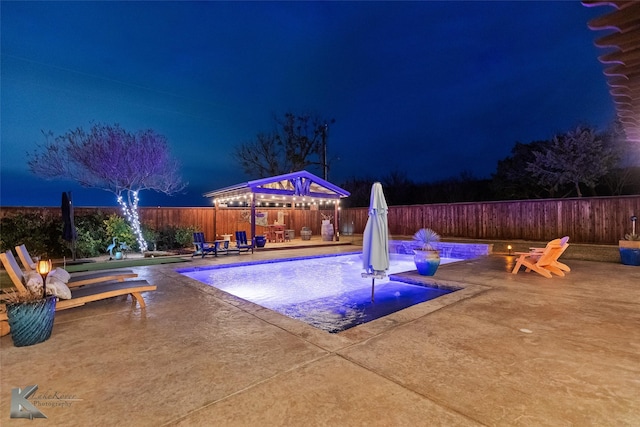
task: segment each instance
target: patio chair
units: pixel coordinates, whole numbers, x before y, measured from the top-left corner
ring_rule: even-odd
[[[207,242],[203,232],[194,232],[193,235],[195,251],[192,255],[192,257],[196,255],[201,255],[203,259],[207,255],[212,253],[216,257],[218,252],[219,246],[219,242]]]
[[[81,306],[89,302],[97,301],[124,295],[131,295],[133,304],[137,302],[140,308],[144,308],[146,304],[141,294],[148,291],[154,291],[157,287],[144,280],[114,281],[102,283],[97,283],[90,286],[79,287],[70,287],[71,295],[71,299],[61,299],[57,301],[56,307],[56,311]],[[11,250],[4,253],[0,253],[0,259],[17,292],[22,293],[26,293],[28,288],[23,284],[24,276]],[[6,310],[0,310],[0,331],[4,332],[8,332],[8,324],[3,324],[8,321]]]
[[[558,259],[564,252],[568,248],[569,244],[568,245],[569,236],[566,236],[561,239],[556,239],[551,241],[550,243],[557,244],[561,244],[561,250],[557,254],[556,259],[550,264],[553,266],[561,270],[566,272],[570,272],[571,270],[569,266],[565,264],[558,261]],[[537,253],[541,255],[545,248],[531,247],[529,252],[535,252],[531,256],[535,257]]]
[[[131,270],[104,270],[90,273],[70,273],[71,277],[67,283],[68,288],[78,287],[98,283],[113,281],[119,281],[121,282],[129,278],[134,278],[139,276]],[[23,244],[15,247],[16,252],[26,272],[35,270],[36,266],[25,245]]]
[[[515,252],[519,257],[511,274],[517,274],[521,266],[526,266],[526,272],[533,271],[547,278],[552,278],[552,273],[561,276],[565,276],[563,270],[558,267],[557,258],[563,253],[566,248],[567,242],[569,238],[567,237],[560,239],[556,239],[549,242],[544,249],[527,252]]]
[[[236,245],[239,252],[248,252],[250,249],[253,254],[254,245],[253,242],[249,243],[247,239],[246,231],[237,231],[235,232],[236,240]]]

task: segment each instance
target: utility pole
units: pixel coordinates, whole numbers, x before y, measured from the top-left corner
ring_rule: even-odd
[[[322,162],[323,170],[323,179],[328,182],[328,175],[327,154],[327,145],[326,141],[327,135],[328,124],[325,123],[323,127],[322,133],[323,153],[323,158]]]

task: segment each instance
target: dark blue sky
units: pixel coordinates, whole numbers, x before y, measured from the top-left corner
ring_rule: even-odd
[[[61,191],[72,190],[77,206],[115,206],[114,197],[106,191],[81,189],[71,182],[41,180],[29,173],[25,156],[44,140],[40,130],[61,134],[78,126],[89,128],[92,122],[118,123],[128,130],[152,128],[167,137],[189,183],[186,193],[169,198],[149,191],[142,194],[141,205],[207,206],[201,193],[248,180],[229,156],[233,147],[273,128],[274,113],[313,111],[336,120],[329,133],[329,156],[340,158],[332,164],[328,180],[338,184],[351,177],[381,179],[393,171],[404,171],[415,182],[445,179],[469,170],[477,177],[489,177],[499,160],[507,156],[516,141],[525,142],[548,138],[583,121],[602,128],[614,118],[614,109],[597,56],[603,54],[592,42],[603,35],[587,29],[587,21],[608,11],[602,8],[586,8],[578,2],[225,2],[1,2],[1,206],[59,206]]]

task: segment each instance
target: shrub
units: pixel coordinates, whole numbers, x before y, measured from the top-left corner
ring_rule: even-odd
[[[197,231],[196,227],[192,226],[188,226],[186,227],[177,227],[176,231],[175,240],[177,245],[176,249],[179,248],[184,248],[193,246],[193,233]]]
[[[104,221],[108,243],[104,246],[107,246],[112,243],[113,239],[117,239],[116,243],[118,248],[120,244],[125,243],[135,250],[139,250],[135,236],[131,227],[125,220],[125,219],[115,214],[111,214],[108,219]],[[112,241],[108,241],[110,238]]]
[[[32,255],[53,258],[72,257],[71,244],[62,239],[62,230],[63,226],[61,217],[42,213],[19,213],[0,219],[0,251],[14,250],[15,245],[25,244]],[[107,246],[112,243],[112,237],[117,237],[117,243],[126,243],[135,250],[139,250],[134,234],[129,224],[121,217],[115,214],[108,215],[98,210],[94,213],[73,217],[77,233],[76,248],[76,258],[95,257],[107,253]],[[194,226],[180,227],[169,226],[159,230],[144,226],[143,231],[144,238],[149,243],[148,247],[168,251],[192,246],[193,234],[196,230]]]
[[[160,233],[155,230],[151,227],[142,224],[142,229],[143,237],[147,243],[149,250],[157,250],[157,243]]]
[[[31,253],[37,256],[55,257],[62,256],[65,252],[65,246],[62,237],[62,221],[56,218],[46,216],[40,213],[20,213],[9,217],[5,217],[0,220],[0,246],[2,251],[12,250],[18,245],[25,244]]]
[[[105,253],[107,245],[104,244],[108,239],[105,224],[107,219],[107,215],[101,212],[90,214],[74,218],[77,231],[76,252],[77,257],[81,258],[86,257],[95,257]]]
[[[167,226],[158,231],[157,232],[157,237],[156,242],[157,250],[166,251],[188,247],[193,245],[193,234],[196,230],[194,226],[181,227]]]

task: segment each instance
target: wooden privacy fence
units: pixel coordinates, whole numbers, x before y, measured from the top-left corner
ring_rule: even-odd
[[[205,239],[210,240],[223,234],[232,234],[236,231],[246,231],[250,236],[250,208],[239,208],[233,207],[216,209],[212,207],[139,207],[139,216],[141,223],[157,230],[167,227],[193,227],[205,233]],[[287,229],[293,229],[298,238],[302,227],[309,227],[314,235],[320,235],[321,229],[322,214],[333,217],[334,209],[322,210],[308,210],[285,208],[262,208],[256,208],[256,213],[263,214],[262,218],[272,225],[279,217],[279,213]],[[0,211],[0,218],[21,213],[39,213],[48,218],[53,217],[61,217],[61,207],[2,207]],[[121,214],[121,209],[117,207],[74,207],[74,216],[78,217],[99,211],[105,214]],[[264,234],[266,228],[257,221],[256,234]],[[334,225],[336,220],[331,220]]]
[[[409,236],[420,228],[429,227],[446,237],[495,240],[516,239],[540,241],[547,241],[560,236],[569,235],[573,243],[615,244],[627,233],[631,232],[630,216],[640,214],[640,196],[604,197],[440,204],[403,206],[390,206],[388,217],[390,235]],[[192,226],[204,232],[207,239],[213,239],[215,235],[230,234],[237,230],[249,231],[248,208],[219,208],[217,212],[211,207],[140,207],[140,216],[142,223],[157,229],[169,226]],[[287,228],[293,229],[297,238],[303,226],[311,228],[313,235],[320,235],[322,214],[333,215],[334,211],[293,210],[289,208],[258,208],[256,212],[265,213],[270,224],[278,218],[278,211],[282,215]],[[368,217],[368,208],[351,208],[340,211],[339,226],[341,234],[362,234]],[[43,212],[47,215],[60,216],[60,208],[9,207],[0,209],[0,217],[22,212]],[[106,213],[119,213],[120,209],[116,207],[93,208],[75,207],[75,215],[79,216],[99,210]],[[256,226],[257,234],[264,233],[264,227]]]
[[[568,235],[573,243],[617,244],[618,240],[631,231],[630,216],[640,214],[640,196],[620,196],[618,197],[605,197],[462,203],[401,206],[390,206],[388,216],[389,230],[392,235],[411,235],[420,228],[427,227],[433,229],[444,237],[453,237],[495,240],[515,239],[545,241]],[[342,212],[341,221],[342,227],[351,225],[356,232],[362,232],[367,219],[367,208],[346,209]]]

